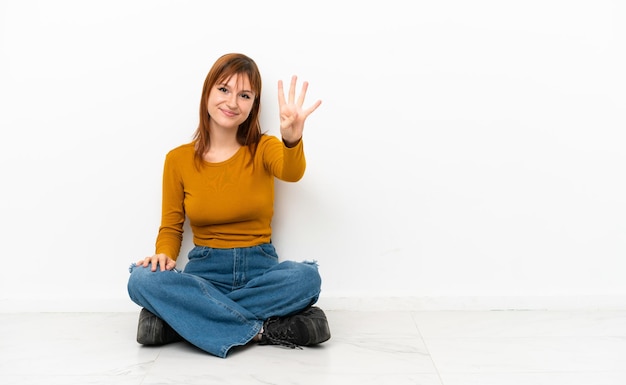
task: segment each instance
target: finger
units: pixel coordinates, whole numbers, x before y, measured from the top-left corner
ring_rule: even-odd
[[[152,272],[155,272],[157,270],[159,262],[159,257],[155,255],[149,258],[151,267],[150,268]]]
[[[302,89],[300,94],[298,98],[298,101],[297,105],[301,107],[304,103],[305,98],[308,87],[308,82],[304,82],[302,86]]]
[[[320,100],[318,100],[310,107],[304,111],[305,116],[307,117],[313,112],[321,105],[322,101]]]
[[[279,80],[278,83],[278,96],[279,106],[282,107],[285,103],[285,98],[284,93],[283,84],[282,80]]]
[[[291,79],[291,83],[290,85],[288,102],[289,104],[293,104],[295,99],[295,90],[297,82],[297,76],[295,75],[293,75]]]
[[[167,260],[168,258],[164,256],[159,256],[158,260],[158,264],[161,272],[166,270]]]

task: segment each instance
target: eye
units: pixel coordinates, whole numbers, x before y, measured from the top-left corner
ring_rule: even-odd
[[[240,95],[242,96],[241,97],[245,99],[251,99],[251,96],[249,94],[245,93]]]
[[[224,93],[228,92],[228,89],[226,87],[222,86],[221,86],[217,88],[219,91]]]

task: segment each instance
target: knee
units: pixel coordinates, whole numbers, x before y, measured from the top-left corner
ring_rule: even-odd
[[[129,269],[130,275],[127,285],[128,292],[132,295],[138,288],[142,286],[140,282],[144,279],[142,277],[144,268],[139,267],[134,264],[132,264]]]
[[[285,263],[291,272],[293,280],[309,288],[310,291],[319,293],[321,289],[321,277],[318,270],[317,262],[302,262],[286,261],[282,263]]]
[[[318,270],[317,263],[313,262],[302,262],[303,268],[305,276],[304,278],[308,280],[314,286],[316,291],[319,293],[321,289],[321,278],[320,274]]]
[[[141,293],[144,288],[150,285],[154,278],[157,274],[152,273],[149,267],[137,266],[134,263],[129,269],[130,275],[127,286],[130,295]]]

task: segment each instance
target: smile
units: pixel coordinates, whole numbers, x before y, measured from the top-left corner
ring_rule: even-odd
[[[237,116],[237,113],[234,112],[229,110],[221,109],[220,110],[221,112],[228,117],[233,117]]]

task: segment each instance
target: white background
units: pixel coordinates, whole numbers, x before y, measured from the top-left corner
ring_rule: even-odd
[[[52,310],[135,309],[125,293],[129,263],[152,254],[160,216],[161,171],[166,151],[190,140],[196,126],[202,83],[213,61],[226,52],[243,52],[257,61],[263,76],[262,129],[277,135],[276,81],[295,75],[310,82],[308,103],[322,98],[322,106],[308,119],[304,137],[308,163],[307,175],[297,184],[278,183],[273,238],[282,259],[317,259],[323,278],[323,299],[410,298],[427,307],[556,307],[563,302],[591,306],[626,306],[626,150],[626,6],[619,0],[455,1],[200,1],[66,1],[0,0],[0,251],[0,310]],[[183,253],[191,246],[187,236]]]

